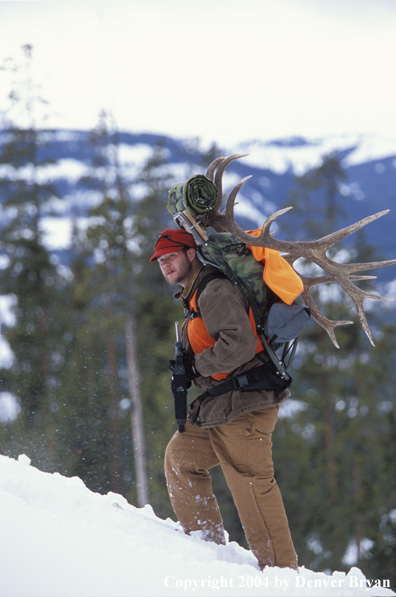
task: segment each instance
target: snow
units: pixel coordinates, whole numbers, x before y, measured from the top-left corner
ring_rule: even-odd
[[[310,168],[315,167],[320,163],[323,156],[338,151],[348,151],[342,163],[346,167],[353,166],[364,163],[377,161],[376,172],[383,173],[385,167],[380,161],[394,155],[396,151],[396,139],[377,135],[345,135],[343,136],[331,136],[324,138],[305,138],[274,140],[264,142],[260,140],[243,142],[236,148],[242,153],[248,153],[249,157],[245,158],[244,162],[253,166],[270,169],[279,175],[291,169],[296,175],[301,175]]]
[[[14,395],[7,391],[5,392],[0,392],[0,423],[8,423],[14,421],[20,413],[21,409],[17,399]]]
[[[15,325],[15,316],[13,312],[16,303],[16,299],[15,295],[0,295],[0,367],[9,368],[12,366],[14,360],[14,356],[6,339],[2,334],[2,324],[9,326]],[[1,419],[1,405],[0,407],[0,421]]]
[[[0,550],[0,597],[172,597],[189,594],[200,596],[299,596],[309,597],[354,596],[387,596],[396,595],[387,585],[386,579],[366,579],[359,568],[353,567],[347,573],[335,571],[332,575],[312,571],[301,566],[297,572],[290,569],[270,568],[260,572],[251,553],[234,542],[221,546],[205,542],[197,535],[189,537],[184,535],[178,523],[156,517],[151,507],[135,508],[121,496],[113,493],[105,495],[91,492],[78,477],[66,478],[57,473],[45,473],[32,466],[29,457],[22,455],[16,460],[0,455],[0,535],[2,539]]]
[[[70,247],[72,235],[72,227],[73,223],[71,219],[67,218],[51,217],[44,217],[41,222],[41,227],[44,234],[44,239],[43,239],[47,249],[51,251]]]
[[[10,368],[14,361],[14,356],[7,341],[0,333],[0,368]]]

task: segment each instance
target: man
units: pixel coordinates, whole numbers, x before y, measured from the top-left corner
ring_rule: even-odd
[[[221,544],[225,543],[224,528],[217,501],[213,493],[209,469],[220,464],[236,506],[249,546],[257,559],[259,567],[272,566],[297,568],[297,560],[280,492],[274,477],[271,438],[277,419],[280,402],[289,395],[289,390],[237,389],[233,381],[247,378],[247,373],[263,366],[267,358],[249,318],[249,306],[243,293],[226,278],[215,273],[215,268],[203,265],[197,256],[197,248],[193,236],[183,229],[163,231],[157,240],[151,261],[157,261],[168,284],[179,284],[182,290],[175,296],[181,299],[187,317],[182,327],[182,339],[187,352],[190,356],[193,382],[204,391],[191,403],[184,433],[176,432],[167,446],[165,457],[165,471],[168,490],[172,506],[185,532],[200,531],[205,539]]]

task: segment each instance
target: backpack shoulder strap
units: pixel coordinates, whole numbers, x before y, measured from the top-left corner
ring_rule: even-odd
[[[199,299],[203,291],[209,282],[213,280],[213,279],[226,278],[225,274],[220,271],[212,271],[202,278],[197,287],[190,302],[189,307],[189,311],[186,313],[185,318],[190,318],[201,317],[201,313],[199,307]],[[192,301],[195,304],[190,305]]]

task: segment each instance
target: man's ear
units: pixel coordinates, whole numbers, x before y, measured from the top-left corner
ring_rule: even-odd
[[[187,255],[190,262],[192,263],[196,258],[196,250],[193,248],[189,248],[187,251]]]

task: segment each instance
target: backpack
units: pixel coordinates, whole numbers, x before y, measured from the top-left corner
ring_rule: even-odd
[[[295,299],[302,293],[302,282],[298,275],[277,251],[258,247],[251,247],[240,241],[228,232],[211,234],[203,243],[198,245],[198,257],[206,265],[211,265],[219,270],[219,276],[224,275],[246,295],[255,321],[257,332],[268,355],[282,379],[289,385],[292,380],[289,372],[296,350],[299,337],[310,317],[310,310],[305,304],[296,304]],[[199,295],[204,289],[200,286]],[[199,296],[197,294],[196,301],[198,305]],[[204,284],[209,283],[209,277]]]

